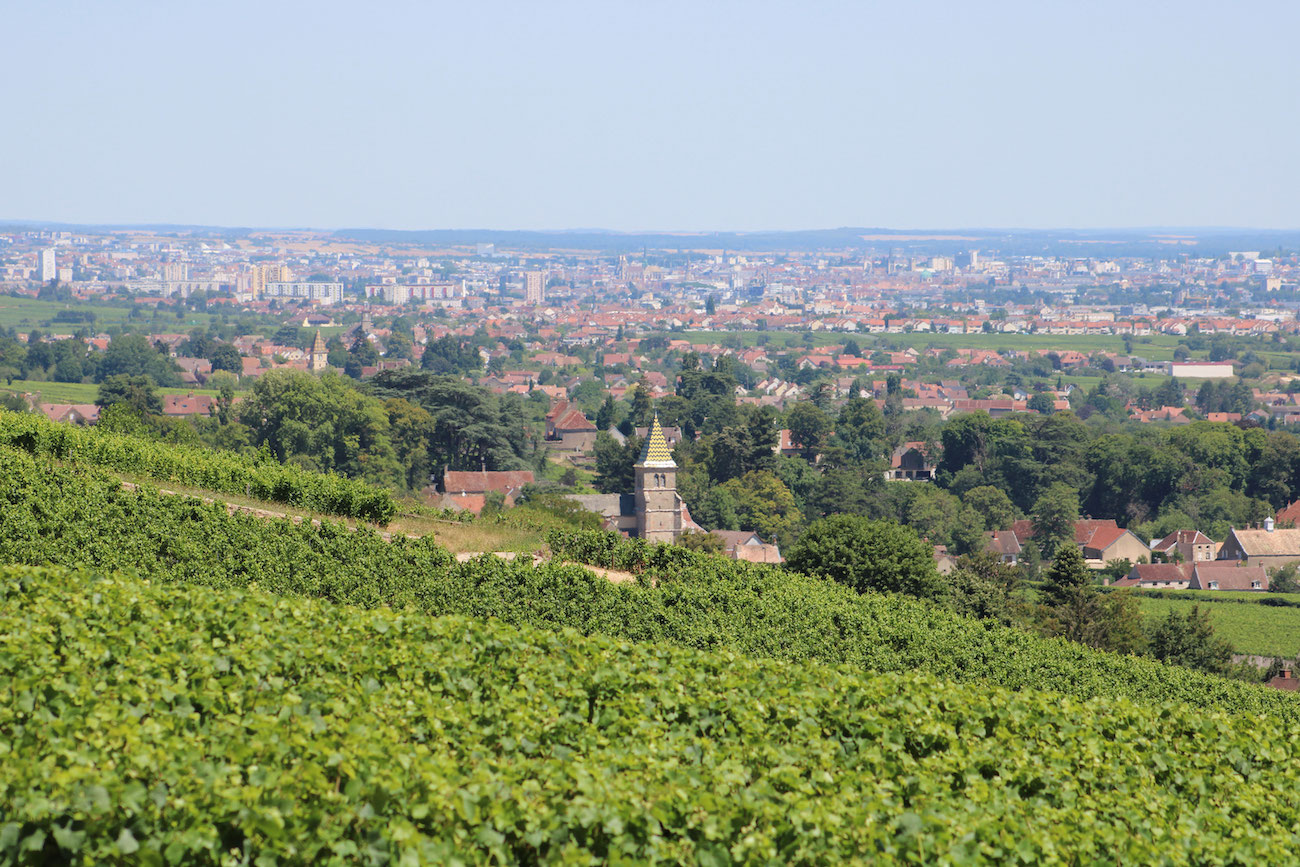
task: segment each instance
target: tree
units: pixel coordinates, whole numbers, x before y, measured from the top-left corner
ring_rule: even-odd
[[[1269,572],[1269,592],[1290,593],[1300,592],[1300,565],[1293,562],[1281,567],[1275,568]]]
[[[607,395],[596,414],[595,425],[598,431],[607,431],[614,425],[614,421],[616,414],[616,405],[612,395]]]
[[[179,369],[172,359],[161,353],[141,335],[123,334],[116,337],[111,341],[99,365],[98,378],[101,382],[108,377],[118,375],[136,376],[149,375],[159,387],[180,385]]]
[[[358,334],[349,350],[349,357],[344,368],[345,374],[354,379],[361,379],[362,369],[367,366],[377,366],[379,359],[378,349],[362,334]]]
[[[709,533],[687,532],[677,538],[676,544],[689,549],[703,553],[722,554],[725,549],[725,543],[722,537]]]
[[[964,505],[968,506],[983,518],[983,526],[990,530],[1001,530],[1010,529],[1012,523],[1020,517],[1018,512],[1006,493],[999,488],[991,486],[980,486],[968,490],[961,498]]]
[[[302,329],[295,325],[291,324],[286,324],[278,329],[275,333],[272,338],[273,343],[281,346],[302,348]]]
[[[1034,504],[1032,513],[1034,537],[1043,556],[1049,559],[1055,558],[1059,551],[1074,548],[1075,528],[1079,510],[1077,495],[1067,484],[1058,482],[1053,484]]]
[[[622,444],[605,431],[599,431],[596,435],[593,448],[597,473],[592,484],[602,493],[631,493],[635,483],[635,474],[634,465],[639,458],[641,440],[634,436],[630,437]]]
[[[855,392],[842,407],[835,425],[834,440],[844,448],[850,460],[860,462],[876,459],[885,453],[884,443],[886,432],[885,419],[873,400],[858,396]]]
[[[1097,593],[1079,549],[1073,543],[1061,545],[1044,579],[1042,597],[1051,614],[1049,631],[1073,641],[1088,643],[1091,625],[1098,617]]]
[[[1047,392],[1038,392],[1031,397],[1027,403],[1027,408],[1044,415],[1051,415],[1054,411],[1054,406],[1055,396]]]
[[[227,371],[241,376],[243,371],[242,362],[242,356],[236,347],[228,343],[221,343],[213,346],[208,357],[214,371]]]
[[[752,471],[737,479],[733,479],[719,486],[720,490],[730,493],[736,503],[736,511],[742,529],[752,530],[767,540],[784,546],[793,541],[802,523],[802,516],[797,503],[791,491],[778,476],[769,471]]]
[[[403,475],[389,437],[389,424],[382,402],[356,390],[349,381],[328,370],[318,378],[302,371],[272,370],[261,376],[240,408],[241,421],[249,426],[254,446],[265,446],[282,462],[294,462],[312,469],[334,472],[383,484],[400,484]]]
[[[108,377],[100,384],[95,403],[103,409],[119,404],[125,404],[141,419],[161,413],[163,408],[162,399],[156,392],[154,382],[148,375],[132,376],[120,374]]]
[[[810,460],[814,458],[831,426],[830,419],[822,409],[807,401],[799,401],[788,411],[786,424],[791,433],[791,439],[802,447],[804,459]]]
[[[653,418],[654,410],[652,401],[648,392],[640,383],[633,387],[630,416],[635,427],[649,427]]]
[[[412,404],[404,398],[391,398],[384,402],[384,409],[389,422],[389,436],[394,448],[397,459],[403,470],[405,485],[409,490],[418,491],[424,488],[430,481],[429,444],[434,431],[434,419],[426,410]]]
[[[1216,636],[1207,611],[1203,611],[1199,605],[1194,605],[1184,616],[1172,611],[1153,631],[1150,644],[1151,652],[1157,659],[1214,673],[1223,673],[1229,667],[1233,650],[1229,644]]]
[[[943,593],[943,584],[936,568],[932,548],[920,540],[914,531],[890,521],[874,520],[852,515],[834,515],[814,522],[786,554],[786,567],[794,571],[825,576],[862,592],[896,592],[924,598],[939,598]]]

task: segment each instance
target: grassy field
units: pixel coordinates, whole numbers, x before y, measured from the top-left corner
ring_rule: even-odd
[[[431,536],[441,545],[455,553],[504,551],[525,552],[539,551],[545,548],[542,530],[520,528],[486,520],[464,523],[420,516],[414,517],[400,515],[400,513],[384,530],[391,533],[418,536]],[[354,519],[346,519],[288,505],[182,485],[170,482],[163,484],[150,478],[124,473],[116,473],[123,481],[162,489],[178,495],[189,496],[311,520],[325,520],[344,523],[354,528],[365,523]]]
[[[1227,601],[1213,602],[1207,600],[1200,608],[1208,613],[1217,635],[1229,642],[1237,653],[1291,658],[1300,653],[1300,609],[1267,606],[1258,604],[1237,604]],[[1150,623],[1163,619],[1172,611],[1183,615],[1198,603],[1192,600],[1139,597],[1141,609],[1145,619]]]
[[[94,403],[98,392],[98,385],[85,383],[64,383],[41,381],[16,380],[8,384],[0,384],[0,392],[23,394],[40,394],[41,403],[68,403],[87,404]],[[211,389],[177,387],[175,388],[160,388],[156,391],[162,395],[175,395],[198,394],[215,396],[218,392]]]
[[[82,301],[68,303],[20,297],[0,296],[0,327],[7,328],[13,327],[25,332],[33,328],[60,333],[72,333],[82,327],[82,323],[54,322],[55,316],[63,310],[94,313],[93,331],[102,331],[112,325],[123,325],[127,320],[132,308],[90,304]],[[153,330],[168,332],[181,332],[196,327],[208,327],[211,317],[207,314],[184,311],[184,318],[177,319],[173,310],[167,306],[157,313],[147,308],[141,308],[146,317],[131,322],[148,326]]]

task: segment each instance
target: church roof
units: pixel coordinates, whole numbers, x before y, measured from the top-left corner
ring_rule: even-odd
[[[322,353],[327,351],[326,343],[322,336],[321,331],[317,329],[311,349],[311,353]]]
[[[676,466],[674,462],[661,425],[656,412],[638,465],[653,466]]]

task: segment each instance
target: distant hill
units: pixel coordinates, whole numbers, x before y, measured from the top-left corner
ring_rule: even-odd
[[[904,229],[861,227],[781,231],[623,232],[594,228],[563,230],[444,229],[416,230],[345,228],[336,230],[299,227],[232,227],[168,224],[93,224],[24,220],[0,220],[0,230],[96,232],[128,231],[237,239],[262,232],[302,232],[361,242],[472,247],[480,243],[493,243],[504,251],[578,250],[611,253],[656,250],[755,252],[873,251],[879,254],[894,251],[911,255],[950,255],[972,248],[999,255],[1043,255],[1073,257],[1175,257],[1182,254],[1214,257],[1238,250],[1300,249],[1300,229],[1259,229],[1228,227],[1164,227],[1101,229],[1036,229],[990,228]]]

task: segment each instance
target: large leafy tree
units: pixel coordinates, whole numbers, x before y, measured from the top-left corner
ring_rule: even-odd
[[[118,374],[106,378],[99,386],[95,403],[104,409],[120,404],[129,407],[138,417],[143,418],[162,412],[163,405],[161,397],[157,393],[154,381],[147,375],[132,376]]]
[[[925,598],[935,598],[943,595],[943,585],[935,565],[932,548],[920,540],[914,531],[893,522],[848,515],[835,515],[814,522],[786,554],[786,566],[792,570],[825,576],[861,591],[894,592]]]
[[[802,515],[793,494],[777,475],[769,471],[762,470],[747,473],[739,479],[733,479],[718,487],[734,498],[741,528],[754,531],[764,538],[784,546],[793,541],[802,523]]]
[[[435,474],[445,470],[506,470],[526,468],[527,431],[521,402],[517,399],[502,401],[486,389],[449,376],[437,376],[425,371],[407,368],[402,370],[381,372],[366,384],[366,391],[383,399],[402,398],[424,409],[434,420],[428,443],[430,468]]]
[[[334,472],[383,484],[400,484],[403,475],[389,437],[389,422],[382,402],[358,391],[345,379],[328,370],[319,378],[300,371],[274,370],[266,373],[255,384],[250,395],[240,408],[241,421],[249,427],[253,444],[266,447],[282,462],[294,462],[310,468]]]
[[[179,369],[172,359],[162,353],[143,336],[132,334],[122,334],[111,341],[99,366],[97,375],[100,382],[109,377],[117,375],[137,376],[149,375],[157,385],[165,387],[180,385]]]

